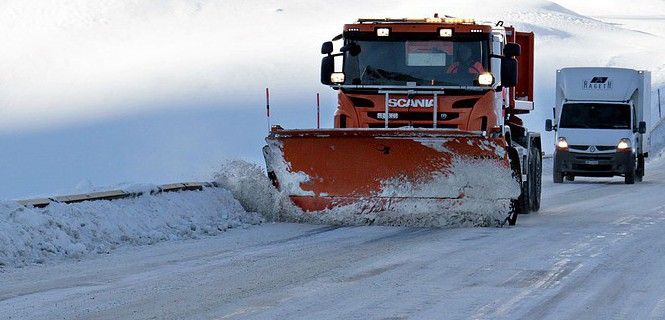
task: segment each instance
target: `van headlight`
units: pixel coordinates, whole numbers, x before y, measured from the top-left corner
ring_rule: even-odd
[[[557,142],[556,145],[557,149],[562,150],[568,150],[568,146],[569,148],[567,141],[565,137],[560,137]]]
[[[621,138],[617,145],[617,151],[622,152],[626,152],[631,150],[631,144],[630,140],[626,138]]]

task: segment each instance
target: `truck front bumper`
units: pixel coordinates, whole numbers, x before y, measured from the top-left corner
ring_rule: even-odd
[[[610,153],[600,153],[596,154],[590,153],[581,153],[556,150],[554,157],[554,170],[561,172],[565,175],[569,175],[595,177],[609,177],[619,175],[623,175],[630,170],[634,170],[635,164],[635,155],[632,153],[622,153],[618,152]]]

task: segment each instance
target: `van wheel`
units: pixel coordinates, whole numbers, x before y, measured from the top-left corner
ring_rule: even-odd
[[[629,170],[625,175],[625,184],[634,184],[636,180],[636,174],[635,170]]]
[[[642,182],[645,171],[645,159],[643,155],[638,155],[637,162],[636,182]]]
[[[553,172],[553,182],[556,183],[563,183],[563,176],[562,172],[561,172],[556,169],[554,169]]]

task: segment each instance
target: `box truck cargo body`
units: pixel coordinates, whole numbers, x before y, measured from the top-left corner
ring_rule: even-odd
[[[577,176],[605,177],[624,176],[627,184],[642,180],[644,173],[644,160],[648,155],[648,138],[646,133],[651,113],[650,93],[651,89],[651,72],[618,68],[565,68],[557,71],[556,88],[556,101],[553,120],[547,120],[546,129],[556,131],[553,175],[554,183],[561,183],[564,179],[572,181]]]

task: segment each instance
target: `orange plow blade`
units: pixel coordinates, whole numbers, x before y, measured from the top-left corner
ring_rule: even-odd
[[[268,138],[264,151],[269,175],[282,194],[287,195],[293,204],[307,214],[330,214],[341,208],[347,217],[374,213],[369,220],[401,225],[403,221],[413,218],[419,221],[416,225],[449,225],[447,218],[475,221],[501,220],[509,214],[510,201],[519,197],[519,186],[511,171],[505,144],[505,140],[488,138],[479,133],[470,133],[448,130],[426,129],[324,129],[320,130],[273,130]],[[334,217],[345,224],[346,218]]]

